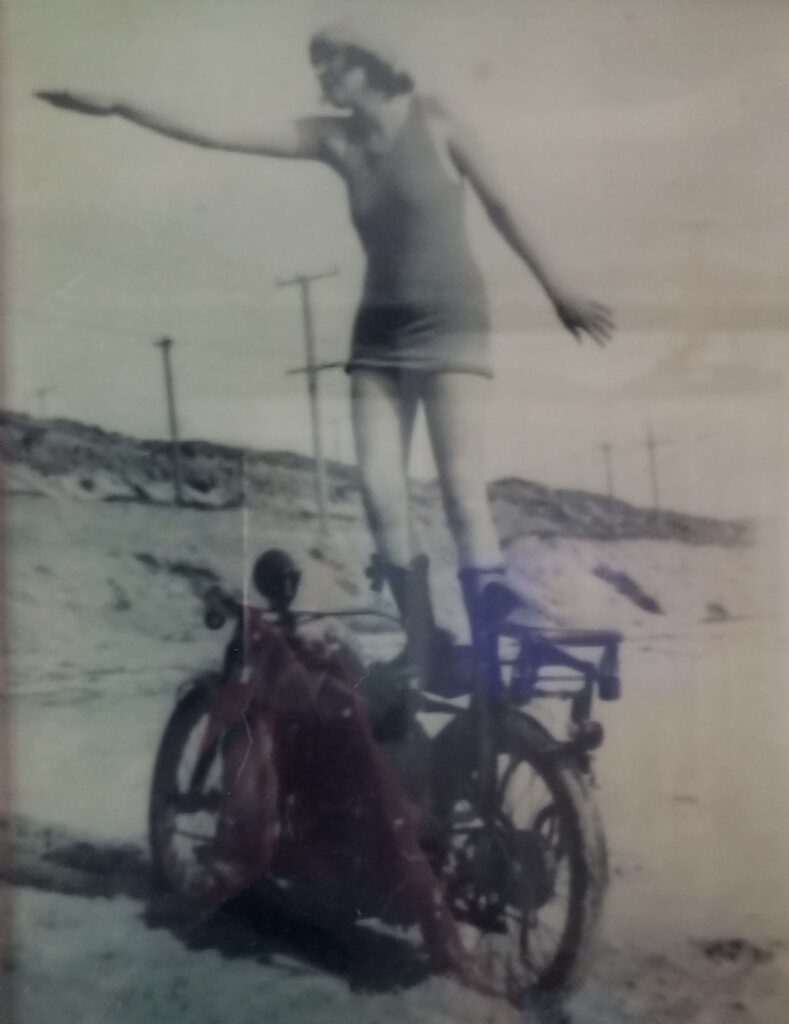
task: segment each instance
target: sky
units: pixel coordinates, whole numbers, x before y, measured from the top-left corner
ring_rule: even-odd
[[[489,447],[489,474],[533,476],[553,484],[604,488],[603,444],[612,444],[616,492],[637,502],[650,500],[646,430],[659,439],[662,500],[694,511],[753,512],[773,507],[783,466],[789,253],[789,102],[789,5],[783,0],[451,0],[334,4],[325,0],[69,0],[3,0],[3,118],[5,245],[6,406],[80,419],[147,437],[166,433],[160,353],[152,343],[171,335],[183,435],[307,451],[309,432],[304,376],[288,372],[304,364],[298,294],[276,282],[297,272],[339,271],[313,288],[320,360],[343,359],[363,268],[341,182],[322,166],[208,152],[163,139],[115,119],[86,118],[49,108],[31,97],[37,88],[78,88],[177,115],[207,127],[243,131],[318,109],[318,94],[305,54],[309,33],[337,12],[385,20],[402,38],[420,88],[442,94],[475,125],[551,263],[571,286],[613,306],[620,329],[605,351],[564,336],[533,279],[497,236],[472,196],[467,197],[471,237],[491,294],[496,377]],[[323,428],[329,455],[352,458],[344,373],[329,370],[321,376]],[[433,471],[424,436],[419,433],[414,469],[424,477]]]

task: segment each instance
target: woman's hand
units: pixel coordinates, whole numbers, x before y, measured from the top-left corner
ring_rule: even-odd
[[[78,93],[61,90],[42,90],[35,93],[36,97],[57,107],[93,116],[109,116],[117,112],[117,104],[112,100],[83,93]]]
[[[599,345],[604,346],[610,339],[614,329],[612,313],[607,307],[597,302],[580,297],[553,293],[551,297],[558,317],[566,329],[581,343],[585,332]]]

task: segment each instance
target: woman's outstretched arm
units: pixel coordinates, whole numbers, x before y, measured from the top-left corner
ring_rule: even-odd
[[[451,155],[459,171],[470,181],[494,225],[512,248],[528,266],[549,297],[562,324],[581,342],[584,332],[600,345],[605,345],[614,330],[611,312],[602,304],[577,296],[565,287],[534,244],[531,234],[516,204],[510,200],[498,174],[479,143],[468,129],[452,119],[447,130],[447,141]]]
[[[57,107],[93,116],[116,116],[170,138],[204,148],[257,155],[299,159],[323,159],[328,157],[327,141],[334,119],[316,117],[291,120],[271,127],[253,128],[245,132],[212,132],[191,124],[180,115],[171,115],[119,100],[105,98],[82,92],[45,90],[36,93],[37,97]]]

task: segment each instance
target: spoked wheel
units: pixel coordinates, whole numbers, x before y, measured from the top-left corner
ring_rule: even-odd
[[[533,720],[512,715],[500,722],[496,744],[496,797],[490,823],[486,825],[479,808],[474,774],[473,741],[469,722],[459,718],[446,730],[435,769],[451,764],[449,783],[436,776],[438,810],[448,829],[440,868],[449,901],[466,943],[484,964],[497,991],[519,1005],[528,991],[569,988],[580,980],[593,940],[607,880],[606,848],[601,823],[586,782],[572,762],[546,753],[551,741]]]
[[[218,740],[200,756],[201,747],[208,727],[212,696],[211,679],[203,685],[195,685],[177,704],[167,724],[161,740],[154,768],[149,811],[149,835],[154,878],[158,884],[182,896],[197,899],[210,888],[216,878],[208,870],[206,854],[216,837],[222,798],[222,744]]]

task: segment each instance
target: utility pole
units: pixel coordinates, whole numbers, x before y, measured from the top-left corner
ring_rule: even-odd
[[[315,470],[315,491],[319,520],[319,533],[323,539],[327,533],[327,508],[328,504],[326,474],[322,443],[318,401],[318,367],[315,356],[315,341],[311,303],[311,286],[314,281],[338,275],[335,268],[321,273],[296,275],[289,279],[276,281],[277,287],[298,286],[301,294],[302,314],[306,356],[306,366],[302,372],[306,372],[310,405],[311,428]]]
[[[606,491],[608,502],[608,516],[610,535],[613,537],[616,533],[616,529],[614,507],[614,483],[612,453],[612,446],[610,442],[601,442],[601,448],[604,462],[606,482]]]
[[[647,449],[651,484],[652,504],[654,509],[660,514],[660,497],[658,471],[656,452],[657,443],[652,432],[651,424],[647,424],[646,433],[646,445]]]
[[[657,440],[654,435],[651,424],[647,421],[645,442],[647,450],[650,477],[652,504],[656,512],[658,527],[663,527],[663,511],[661,505],[661,498],[659,480],[659,469],[657,457],[657,448],[671,442]]]
[[[46,386],[36,389],[33,393],[34,397],[38,400],[38,413],[41,418],[44,418],[46,414],[46,397],[57,389],[52,386]]]
[[[171,349],[174,342],[169,338],[163,338],[154,343],[162,352],[167,407],[169,427],[172,446],[172,458],[174,479],[175,503],[180,507],[183,503],[183,484],[174,386],[171,359]]]
[[[601,444],[605,466],[606,484],[607,495],[610,503],[614,498],[614,484],[612,454],[612,446],[608,441]]]

